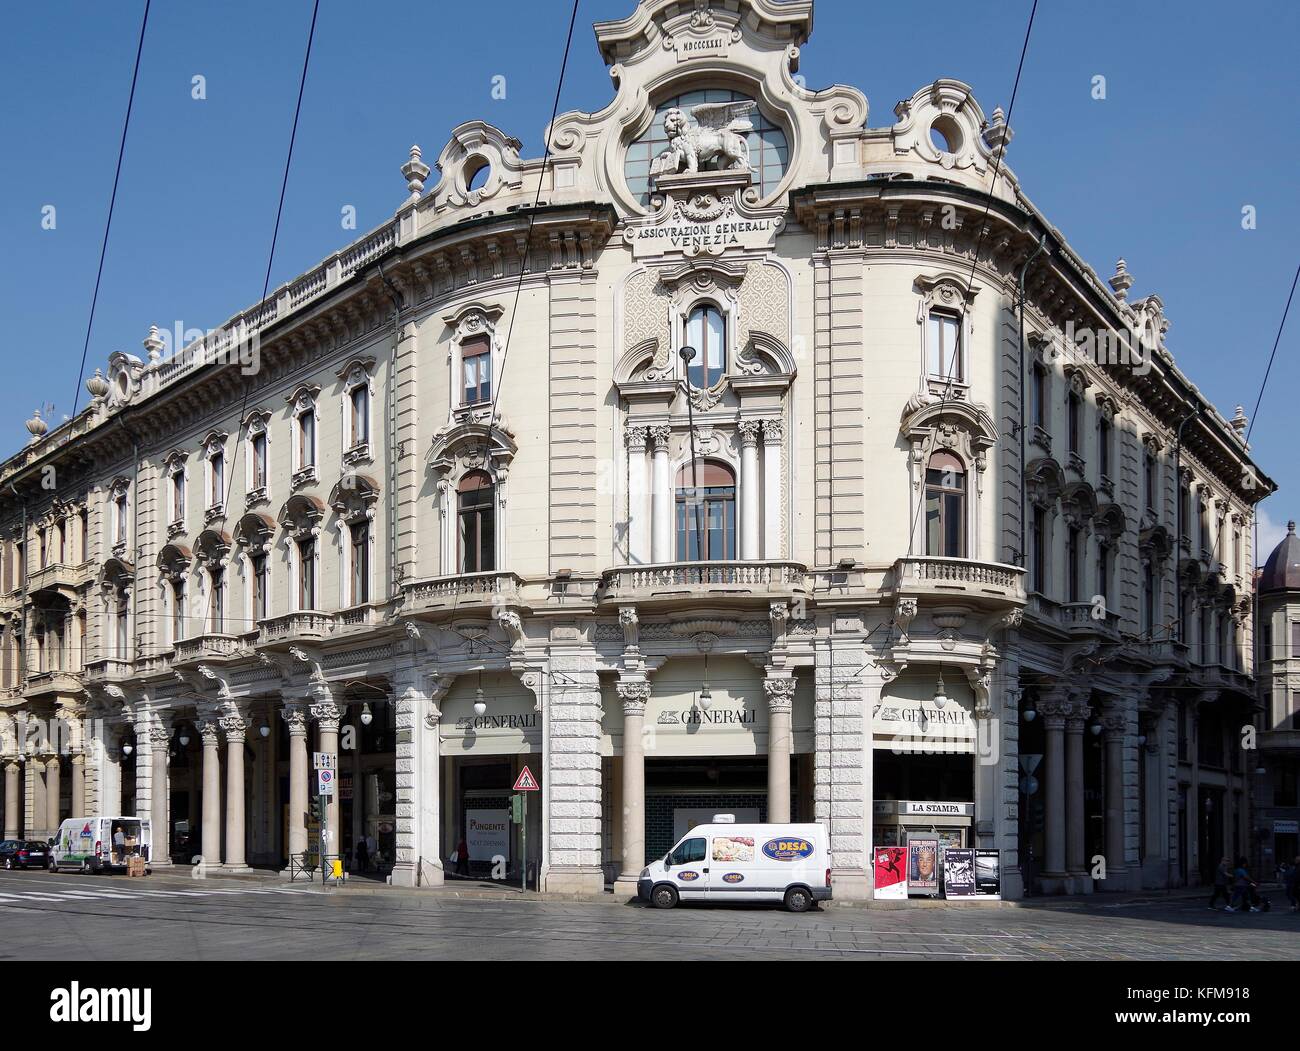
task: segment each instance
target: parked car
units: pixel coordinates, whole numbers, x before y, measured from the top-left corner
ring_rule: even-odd
[[[0,841],[0,863],[6,869],[46,868],[48,866],[49,852],[47,844],[39,841],[15,840]]]

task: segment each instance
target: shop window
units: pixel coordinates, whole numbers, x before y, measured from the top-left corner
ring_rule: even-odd
[[[684,335],[684,344],[694,348],[696,353],[688,369],[688,382],[696,388],[710,388],[720,380],[725,370],[726,360],[726,321],[717,307],[711,304],[700,304],[693,308],[687,318]]]
[[[735,559],[735,536],[736,518],[734,474],[723,464],[704,462],[694,470],[689,463],[678,472],[676,492],[676,552],[678,561],[722,561]]]
[[[966,557],[966,478],[962,462],[953,454],[941,452],[931,456],[926,473],[926,517],[927,529],[926,550],[928,555],[948,557]]]
[[[458,485],[457,506],[460,564],[460,573],[486,572],[495,569],[495,486],[489,475],[480,471],[466,473]]]
[[[489,335],[470,337],[461,343],[461,354],[463,377],[463,396],[462,405],[469,406],[491,402],[492,397],[491,380],[491,344]]]
[[[961,320],[959,316],[942,311],[930,311],[927,328],[927,372],[929,377],[945,382],[965,383],[965,375],[961,335]]]

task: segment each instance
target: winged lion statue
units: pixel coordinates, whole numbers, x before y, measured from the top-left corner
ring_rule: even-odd
[[[748,116],[757,104],[753,101],[732,102],[699,104],[691,108],[689,117],[679,108],[671,108],[664,114],[664,127],[668,140],[667,148],[656,158],[651,171],[652,176],[704,170],[750,170],[749,148],[746,135],[754,129]]]

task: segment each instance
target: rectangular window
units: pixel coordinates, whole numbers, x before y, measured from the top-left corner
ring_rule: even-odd
[[[1147,451],[1144,456],[1144,497],[1146,509],[1150,512],[1153,517],[1157,515],[1157,504],[1156,463],[1155,456],[1151,451]]]
[[[1097,594],[1101,596],[1106,609],[1109,609],[1110,571],[1110,553],[1107,547],[1099,544],[1097,560]]]
[[[1081,438],[1082,402],[1079,396],[1072,392],[1068,400],[1068,446],[1069,452],[1082,457]]]
[[[1033,368],[1031,380],[1031,417],[1034,425],[1047,431],[1047,376],[1045,368],[1036,363]]]
[[[252,435],[251,443],[252,479],[254,489],[264,488],[268,485],[267,464],[267,435],[263,432]]]
[[[209,474],[210,482],[209,507],[218,507],[223,504],[225,488],[224,481],[224,454],[218,453],[211,457]]]
[[[177,470],[172,475],[172,522],[181,522],[185,517],[185,477],[182,471]]]
[[[310,539],[298,542],[299,566],[298,597],[300,610],[307,611],[316,609],[315,601],[316,544],[314,540]]]
[[[39,546],[38,551],[39,559],[38,564],[41,569],[45,568],[48,564],[47,537],[46,532],[43,528],[38,530],[38,540]]]
[[[214,634],[220,634],[224,632],[225,586],[225,574],[222,568],[211,569],[211,584],[212,588],[211,605],[210,631]]]
[[[186,588],[183,579],[174,583],[172,589],[172,639],[173,643],[186,638],[185,621]]]
[[[259,621],[268,618],[268,557],[264,554],[258,554],[251,557],[253,597],[253,615],[255,620]]]
[[[352,600],[354,605],[369,602],[369,588],[370,566],[369,550],[370,528],[367,522],[352,525],[351,532]]]
[[[1291,649],[1288,656],[1292,658],[1300,658],[1300,621],[1290,621],[1291,637]]]
[[[1190,539],[1191,534],[1190,509],[1190,493],[1186,483],[1181,483],[1179,487],[1179,514],[1181,535],[1178,540]]]
[[[298,415],[298,433],[299,443],[298,448],[299,470],[316,465],[316,456],[315,418],[313,410],[308,410]]]
[[[490,339],[486,336],[478,336],[464,341],[461,345],[461,353],[464,387],[462,405],[473,405],[491,401],[491,380]]]
[[[1081,564],[1082,550],[1080,529],[1074,527],[1069,527],[1067,538],[1067,602],[1077,602],[1081,600]]]
[[[1111,451],[1112,429],[1110,422],[1104,416],[1099,420],[1098,429],[1099,472],[1101,477],[1109,479],[1111,474]]]
[[[352,390],[351,397],[351,422],[352,426],[351,443],[354,447],[369,442],[369,421],[368,417],[369,399],[369,393],[366,385],[362,382]]]
[[[927,374],[932,378],[960,383],[965,381],[961,345],[961,323],[959,317],[938,311],[931,311],[927,331]]]
[[[1142,628],[1145,635],[1149,638],[1153,637],[1156,625],[1155,592],[1155,574],[1152,564],[1148,561],[1143,564],[1143,619]]]
[[[114,544],[121,544],[126,542],[128,537],[128,499],[126,493],[119,493],[114,502],[115,511],[114,520]]]
[[[1031,576],[1031,589],[1044,594],[1046,588],[1045,557],[1046,514],[1042,508],[1034,507],[1032,514],[1029,567]]]
[[[129,653],[129,598],[124,594],[119,593],[115,618],[115,629],[116,655],[119,660],[127,660]]]

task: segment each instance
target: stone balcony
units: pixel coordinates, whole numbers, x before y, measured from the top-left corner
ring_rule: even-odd
[[[32,674],[27,679],[21,691],[26,699],[36,699],[57,696],[63,696],[83,693],[83,683],[76,673],[64,670],[47,670]]]
[[[299,611],[259,621],[256,642],[257,647],[285,647],[304,642],[316,642],[326,638],[334,632],[336,621],[335,614],[318,611]]]
[[[113,657],[101,657],[86,663],[82,676],[85,682],[91,684],[109,683],[121,681],[131,678],[134,673],[134,667],[131,661]]]
[[[1072,635],[1099,635],[1109,639],[1118,639],[1120,635],[1120,618],[1118,612],[1108,609],[1100,609],[1091,602],[1072,602],[1060,604],[1057,608],[1057,616],[1062,627]]]
[[[387,621],[386,605],[371,603],[356,606],[343,610],[334,615],[334,633],[356,632],[383,626]]]
[[[431,616],[460,613],[487,614],[494,610],[520,605],[522,581],[516,574],[508,572],[487,572],[410,581],[403,584],[399,612],[406,616]]]
[[[756,602],[789,601],[808,596],[807,567],[797,563],[776,561],[696,561],[615,568],[604,572],[596,593],[597,602],[603,605],[634,604],[638,606],[664,606],[748,599]]]
[[[1023,606],[1027,601],[1024,583],[1026,570],[1019,566],[957,558],[930,556],[908,556],[894,562],[893,589],[898,596],[912,596],[929,600],[967,602],[983,606]]]
[[[237,636],[222,634],[207,634],[177,641],[174,645],[172,662],[174,666],[210,661],[218,661],[230,659],[239,655],[242,648],[242,640]]]
[[[90,580],[93,568],[92,563],[88,562],[78,565],[55,563],[31,572],[28,577],[27,588],[29,594],[44,591],[54,591],[71,595],[75,593]]]

